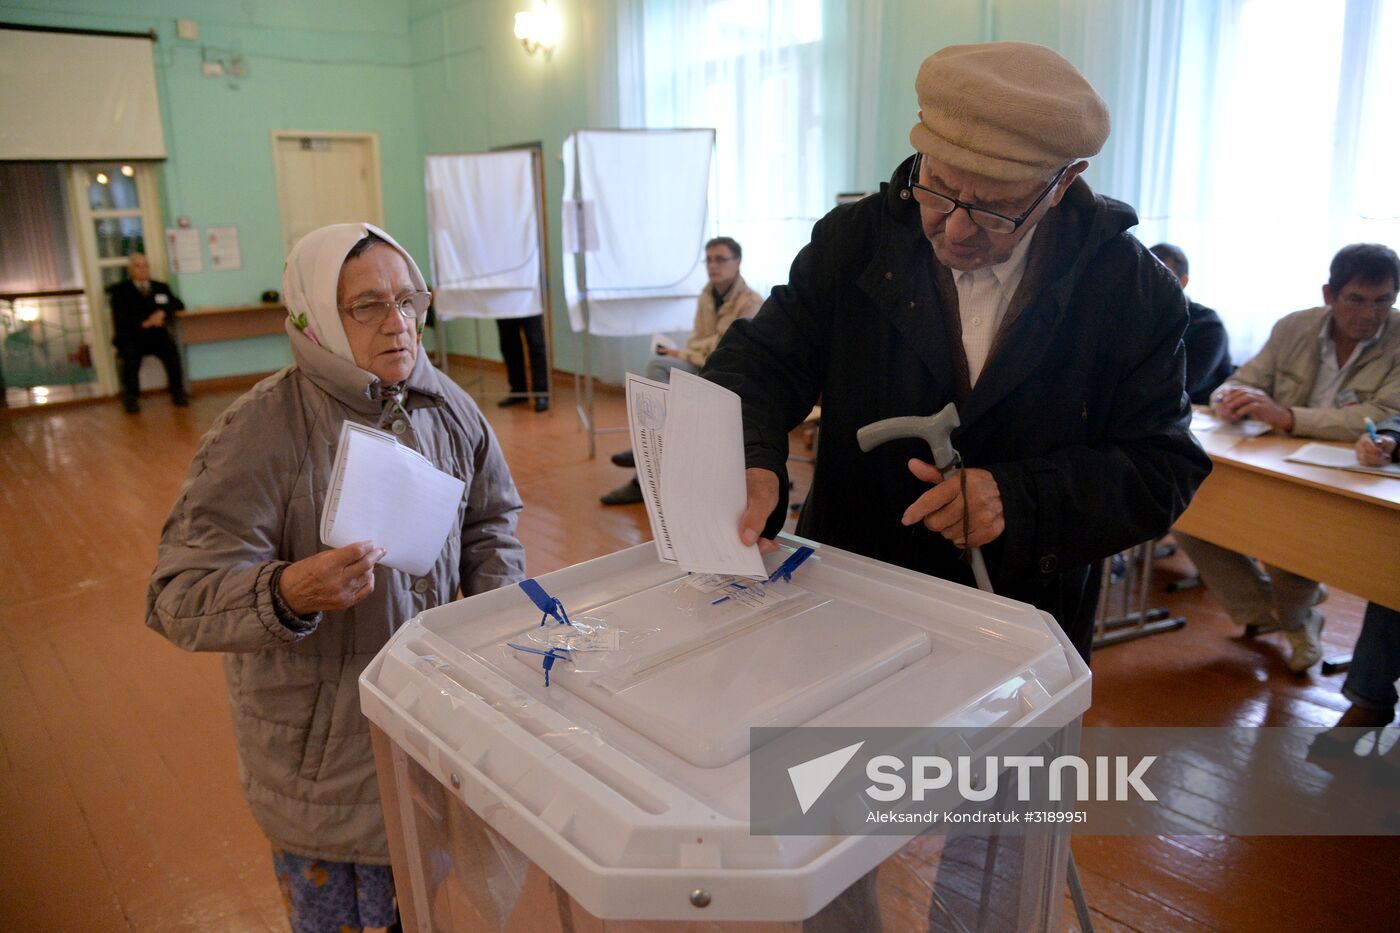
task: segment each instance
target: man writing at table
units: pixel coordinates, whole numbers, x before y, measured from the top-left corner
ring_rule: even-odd
[[[1275,431],[1301,438],[1351,441],[1364,432],[1367,417],[1378,423],[1400,411],[1400,313],[1393,309],[1400,282],[1400,259],[1392,249],[1378,244],[1352,244],[1339,251],[1332,261],[1328,283],[1323,286],[1324,306],[1291,314],[1278,321],[1260,354],[1236,371],[1213,397],[1215,414],[1229,423],[1248,417],[1269,424]],[[1315,607],[1325,596],[1319,583],[1267,564],[1268,580],[1261,577],[1250,557],[1177,532],[1176,537],[1199,570],[1202,580],[1213,590],[1239,625],[1276,620],[1291,645],[1290,670],[1302,673],[1322,658],[1320,632],[1326,618]]]

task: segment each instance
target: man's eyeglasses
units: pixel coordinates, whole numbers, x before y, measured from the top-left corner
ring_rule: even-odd
[[[430,292],[420,291],[410,293],[402,297],[389,301],[371,301],[358,303],[340,309],[361,325],[370,326],[379,326],[392,309],[414,325],[425,318],[431,299]]]
[[[968,204],[934,190],[917,182],[922,162],[922,154],[915,158],[910,171],[908,189],[924,193],[921,203],[938,213],[950,215],[959,208],[966,210],[972,222],[981,228],[990,232],[1005,234],[1014,232],[1026,221],[1036,208],[1056,187],[1072,163],[1065,165],[1053,178],[1045,189],[1041,192],[1024,212],[1015,218]]]
[[[708,256],[704,258],[705,265],[721,265],[737,260],[736,256]]]

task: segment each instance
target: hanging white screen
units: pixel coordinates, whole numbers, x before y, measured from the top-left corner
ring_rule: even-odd
[[[694,318],[696,298],[705,285],[704,245],[709,234],[710,172],[715,130],[709,129],[669,130],[579,130],[565,140],[563,153],[565,185],[561,222],[565,249],[564,286],[573,330],[584,330],[581,302],[585,285],[589,311],[588,331],[595,335],[618,336],[687,329]],[[583,203],[585,280],[580,284],[572,255],[580,248],[578,203]]]
[[[456,317],[515,318],[542,314],[539,205],[532,152],[525,150],[426,157],[424,165],[437,312],[445,319]]]
[[[0,160],[34,160],[67,161],[118,159],[162,159],[166,157],[153,62],[153,42],[148,38],[35,31],[0,28]]]

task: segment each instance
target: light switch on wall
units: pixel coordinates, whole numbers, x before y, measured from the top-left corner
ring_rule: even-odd
[[[188,19],[179,19],[177,22],[177,35],[179,39],[184,40],[195,41],[198,37],[198,27],[196,21]]]

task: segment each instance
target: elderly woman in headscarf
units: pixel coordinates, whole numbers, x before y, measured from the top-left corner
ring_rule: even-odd
[[[525,557],[514,532],[521,502],[493,432],[469,396],[432,366],[420,343],[429,296],[417,264],[389,235],[368,224],[339,224],[313,231],[298,243],[287,260],[284,287],[294,364],[260,382],[224,412],[203,439],[165,526],[148,594],[147,624],[185,650],[223,652],[244,789],[255,818],[270,839],[294,931],[379,928],[395,922],[389,858],[366,719],[361,715],[356,679],[395,629],[424,609],[522,580]],[[372,540],[326,550],[317,536],[341,428],[346,420],[386,430],[466,485],[454,527],[430,572],[417,578],[378,563],[384,552]]]

